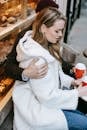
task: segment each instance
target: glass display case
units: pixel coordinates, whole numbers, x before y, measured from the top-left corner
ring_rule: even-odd
[[[5,27],[9,25],[7,24],[12,24],[16,22],[21,14],[21,4],[20,0],[6,0],[8,1],[3,0],[3,2],[0,2],[0,27]]]
[[[38,0],[0,0],[0,118],[0,126],[10,111],[12,102],[10,105],[9,102],[10,100],[11,101],[11,97],[14,80],[10,78],[5,75],[4,66],[5,61],[7,58],[7,56],[11,51],[17,36],[19,32],[21,32],[23,30],[28,28],[32,23],[35,18],[36,15],[35,10]],[[4,112],[4,116],[3,114]]]
[[[10,25],[8,24],[13,24],[17,22],[20,18],[24,18],[23,19],[25,18],[32,13],[32,12],[35,8],[38,1],[34,0],[0,0],[0,27],[5,27]]]
[[[12,49],[16,38],[18,33],[22,31],[24,29],[30,26],[34,19],[36,15],[34,9],[36,8],[37,0],[0,0],[0,96],[4,95],[6,91],[5,92],[5,88],[6,90],[10,90],[6,88],[11,88],[6,85],[3,85],[2,80],[3,82],[3,77],[5,81],[7,79],[5,78],[9,78],[7,77],[5,77],[4,71],[4,67],[3,65],[6,59],[7,59],[7,55],[11,52]],[[10,84],[9,86],[11,86]],[[4,86],[6,87],[3,87]]]

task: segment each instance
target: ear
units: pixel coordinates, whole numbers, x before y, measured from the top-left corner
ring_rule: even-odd
[[[47,25],[43,24],[41,26],[41,32],[44,34],[46,30],[46,26]]]

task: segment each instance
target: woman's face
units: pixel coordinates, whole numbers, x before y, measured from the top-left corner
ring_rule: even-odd
[[[48,41],[52,43],[56,43],[60,41],[63,36],[63,33],[65,25],[65,21],[63,20],[57,20],[54,24],[53,26],[49,27],[49,28],[45,26],[45,29],[44,34],[47,40]]]

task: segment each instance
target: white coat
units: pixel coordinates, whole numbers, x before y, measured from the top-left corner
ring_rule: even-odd
[[[38,55],[40,59],[38,63],[36,64],[41,64],[43,61],[48,62],[48,71],[47,75],[43,78],[39,79],[31,79],[27,82],[22,82],[16,81],[13,92],[14,112],[14,130],[68,130],[68,127],[66,119],[62,109],[76,109],[78,102],[78,92],[76,89],[72,90],[63,90],[61,89],[65,86],[69,88],[73,79],[67,75],[64,74],[60,66],[60,64],[49,52],[36,42],[33,40],[29,34],[29,32],[28,31],[20,41],[17,47],[17,59],[20,63],[20,67],[25,68],[28,66],[30,61],[31,61],[32,57],[38,57]]]

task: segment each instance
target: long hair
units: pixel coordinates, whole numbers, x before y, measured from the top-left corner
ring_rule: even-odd
[[[33,27],[33,39],[38,42],[38,43],[44,47],[44,45],[47,49],[48,47],[48,49],[51,54],[52,55],[58,60],[60,60],[61,59],[59,53],[60,46],[59,43],[53,44],[50,43],[50,45],[46,38],[41,31],[41,27],[44,23],[48,28],[52,26],[53,26],[56,20],[64,20],[66,24],[66,19],[62,14],[60,11],[57,11],[59,10],[53,7],[49,7],[47,8],[46,8],[42,10],[41,11],[37,16],[34,22]]]

